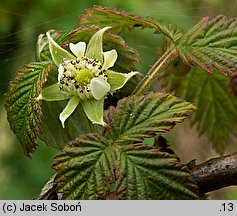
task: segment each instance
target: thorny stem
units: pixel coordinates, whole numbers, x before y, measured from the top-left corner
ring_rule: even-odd
[[[144,78],[142,79],[133,92],[132,95],[140,95],[144,93],[150,86],[155,77],[157,77],[159,73],[163,68],[171,59],[175,53],[177,51],[174,49],[168,49],[163,55],[161,58],[156,61],[156,62]]]

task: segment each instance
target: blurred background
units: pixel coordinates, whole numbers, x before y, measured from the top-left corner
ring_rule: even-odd
[[[16,71],[26,63],[34,61],[35,46],[38,35],[45,32],[50,29],[56,29],[62,32],[76,28],[77,24],[78,18],[82,11],[96,5],[112,7],[116,7],[131,13],[142,16],[149,16],[174,22],[185,29],[189,28],[204,16],[209,16],[213,17],[219,14],[224,14],[230,17],[236,17],[237,13],[237,0],[130,0],[123,1],[119,0],[99,0],[95,1],[89,0],[0,0],[0,199],[31,199],[38,194],[43,185],[54,172],[51,168],[51,160],[58,150],[48,147],[42,142],[31,160],[25,157],[19,143],[11,130],[7,121],[4,106],[4,94],[8,88],[9,81],[13,79]],[[217,156],[208,143],[205,137],[199,137],[195,128],[189,128],[188,122],[183,125],[176,127],[169,136],[170,143],[173,147],[183,163],[187,163],[193,159],[197,159],[198,164],[210,158]],[[137,29],[130,32],[126,32],[122,35],[128,44],[139,51],[143,65],[138,65],[138,69],[145,74],[149,69],[153,63],[157,48],[162,45],[164,38],[158,35],[151,34],[151,30],[143,30]],[[236,188],[228,188],[209,194],[210,199],[237,199],[237,192]],[[236,151],[236,149],[229,149],[229,151]]]

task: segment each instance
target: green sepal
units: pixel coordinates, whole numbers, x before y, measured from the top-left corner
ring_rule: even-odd
[[[42,94],[39,95],[37,99],[39,100],[54,101],[58,101],[68,99],[72,96],[67,95],[65,92],[64,92],[60,90],[59,85],[57,82],[56,84],[54,84],[43,89]]]
[[[62,124],[63,129],[65,127],[64,123],[68,117],[72,114],[78,105],[80,101],[80,98],[77,96],[73,96],[69,101],[67,105],[60,115],[59,118]]]
[[[123,73],[120,73],[109,70],[106,71],[108,76],[107,81],[110,85],[111,86],[111,90],[116,90],[122,88],[127,82],[131,77],[137,74],[140,74],[137,72],[131,72],[127,74]]]
[[[74,59],[75,59],[75,56],[74,56],[64,49],[57,44],[50,35],[50,31],[49,30],[46,34],[48,39],[49,44],[49,48],[51,55],[52,58],[54,62],[57,66],[62,63],[64,59],[69,59],[67,60]]]
[[[102,39],[103,41],[103,35],[106,30],[110,28],[111,27],[105,27],[94,34],[91,38],[88,44],[85,56],[99,60],[102,64],[103,60],[103,44]]]
[[[87,116],[91,121],[94,124],[99,124],[103,126],[105,126],[105,123],[103,119],[103,113],[104,109],[103,108],[104,102],[104,98],[103,98],[99,100],[94,99],[82,100],[81,103],[82,106],[84,111]]]

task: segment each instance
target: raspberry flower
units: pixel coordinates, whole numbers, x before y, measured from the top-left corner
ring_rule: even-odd
[[[111,27],[105,27],[94,34],[90,40],[87,46],[85,42],[79,42],[76,44],[70,43],[69,46],[72,54],[61,47],[54,41],[50,34],[50,31],[46,33],[48,40],[50,53],[53,61],[58,67],[58,81],[57,83],[43,89],[42,93],[36,98],[38,100],[56,101],[70,99],[67,105],[61,113],[59,117],[63,127],[65,127],[64,123],[69,116],[73,113],[76,108],[80,103],[85,113],[91,122],[105,126],[105,122],[103,121],[104,99],[107,94],[123,87],[131,77],[139,72],[131,72],[127,74],[123,73],[119,73],[108,69],[113,67],[118,57],[116,50],[112,50],[103,52],[102,38],[105,31]]]

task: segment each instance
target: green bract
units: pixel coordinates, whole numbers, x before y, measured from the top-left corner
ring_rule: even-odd
[[[58,81],[57,83],[45,88],[37,98],[39,100],[55,101],[69,99],[69,102],[62,112],[59,117],[63,127],[66,120],[73,112],[79,103],[81,104],[87,116],[93,123],[104,125],[106,124],[103,120],[103,111],[104,97],[110,92],[122,88],[131,77],[139,72],[131,72],[127,74],[115,72],[108,69],[114,66],[117,59],[117,53],[115,49],[105,52],[103,52],[102,38],[105,31],[111,27],[105,27],[94,34],[90,40],[86,48],[86,42],[79,42],[76,44],[70,43],[69,47],[73,54],[70,53],[61,47],[54,41],[49,32],[46,33],[48,39],[50,52],[54,62],[58,67]]]

